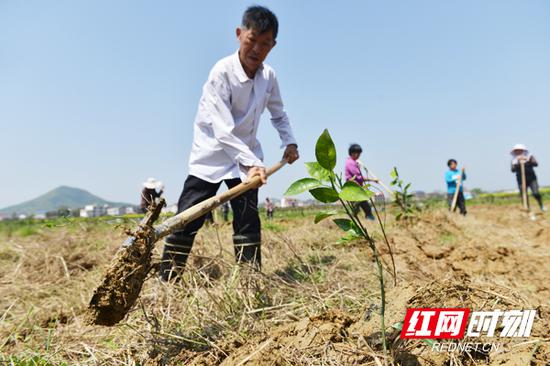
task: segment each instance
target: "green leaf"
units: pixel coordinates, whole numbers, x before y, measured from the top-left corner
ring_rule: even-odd
[[[331,188],[325,187],[320,187],[318,188],[314,188],[309,191],[314,198],[321,202],[325,203],[329,203],[336,202],[339,198],[338,192],[335,190]]]
[[[329,182],[332,172],[324,168],[317,162],[306,162],[305,164],[308,172],[310,176],[323,182]]]
[[[362,236],[353,231],[348,231],[344,236],[337,241],[337,244],[344,244],[355,240],[362,239]]]
[[[401,331],[403,327],[404,322],[402,321],[395,323],[391,326],[397,330]]]
[[[395,179],[398,178],[398,174],[397,169],[395,166],[390,173],[391,178]]]
[[[339,219],[334,219],[333,221],[338,227],[344,231],[349,231],[353,229],[355,225],[353,223],[350,219],[345,219],[341,218]]]
[[[324,211],[319,213],[315,216],[314,223],[316,224],[325,219],[338,213],[336,212],[338,211],[332,210],[330,211]]]
[[[296,195],[320,186],[323,185],[317,179],[311,178],[303,178],[291,184],[291,185],[287,190],[284,195],[289,196]]]
[[[327,129],[325,129],[317,141],[315,149],[315,153],[317,161],[322,167],[332,172],[336,165],[336,149],[333,141]]]
[[[374,194],[370,191],[364,189],[357,184],[351,181],[347,181],[344,185],[339,195],[343,200],[350,201],[366,201]]]
[[[341,218],[342,219],[334,219],[333,222],[341,229],[346,232],[344,236],[340,239],[339,239],[337,243],[340,244],[355,240],[362,239],[363,237],[359,228],[349,219],[345,219]]]

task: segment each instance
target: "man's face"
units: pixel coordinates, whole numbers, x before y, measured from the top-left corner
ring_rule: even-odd
[[[352,159],[355,160],[359,159],[359,158],[361,154],[360,152],[353,152],[351,155]]]
[[[455,162],[451,162],[449,166],[451,170],[455,170],[457,168],[457,164]]]
[[[261,34],[252,29],[237,28],[236,32],[240,45],[239,54],[241,62],[247,74],[254,74],[262,64],[273,47],[275,46],[276,42],[273,38],[273,34],[271,30],[265,32]]]

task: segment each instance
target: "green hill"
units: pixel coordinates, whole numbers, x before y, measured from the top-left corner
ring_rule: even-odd
[[[132,206],[132,204],[117,202],[111,202],[94,195],[87,191],[82,189],[65,186],[60,186],[34,199],[25,202],[0,209],[0,213],[6,215],[10,215],[14,213],[21,214],[32,214],[56,210],[61,207],[66,207],[71,209],[80,208],[89,204],[105,205],[106,204],[112,207]]]

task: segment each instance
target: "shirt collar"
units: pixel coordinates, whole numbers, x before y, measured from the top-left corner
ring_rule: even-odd
[[[239,52],[238,50],[234,53],[233,58],[234,70],[239,81],[239,82],[243,83],[249,80],[251,80],[246,73],[240,61],[239,56]],[[263,70],[263,64],[258,68],[257,72]]]

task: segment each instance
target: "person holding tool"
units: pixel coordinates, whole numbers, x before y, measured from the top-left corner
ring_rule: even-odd
[[[261,146],[256,137],[261,115],[266,107],[270,112],[272,124],[277,131],[285,149],[283,157],[290,165],[299,158],[296,141],[284,108],[278,83],[274,70],[263,62],[276,44],[278,29],[278,20],[270,10],[261,6],[250,6],[243,14],[241,26],[236,29],[236,36],[240,45],[237,52],[218,61],[212,69],[204,86],[194,124],[194,138],[189,160],[189,173],[178,202],[178,213],[215,195],[223,180],[229,189],[236,186],[242,181],[257,176],[261,177],[261,184],[265,184],[267,179]],[[261,237],[258,207],[258,188],[248,191],[230,201],[233,214],[233,239],[236,261],[247,262],[257,269],[261,269]],[[179,275],[184,267],[196,234],[204,222],[204,215],[166,238],[160,269],[160,277],[166,281]]]
[[[534,168],[538,166],[538,162],[532,154],[530,154],[526,146],[522,144],[515,144],[511,151],[512,158],[511,167],[511,171],[515,173],[521,197],[524,203],[524,208],[530,211],[530,207],[527,192],[530,187],[533,196],[537,201],[542,212],[546,211],[543,202]]]
[[[141,213],[145,213],[151,203],[162,196],[164,191],[164,184],[160,181],[158,181],[154,178],[150,177],[147,181],[143,183],[143,187],[141,194],[140,209]]]
[[[362,152],[361,146],[357,144],[351,144],[348,150],[349,156],[346,161],[345,166],[345,175],[346,181],[352,181],[356,183],[362,187],[366,182],[371,181],[377,182],[377,180],[372,179],[368,179],[368,177],[364,177],[361,171],[359,163],[359,158]],[[375,219],[372,213],[372,210],[368,201],[362,201],[356,203],[355,208],[357,210],[362,209],[367,219],[374,221]]]
[[[461,214],[466,216],[467,212],[466,208],[465,199],[463,193],[463,183],[466,179],[465,169],[458,170],[457,165],[457,161],[454,159],[449,159],[447,163],[449,170],[445,174],[445,178],[447,185],[447,192],[449,207],[451,212],[455,211],[458,205]]]

